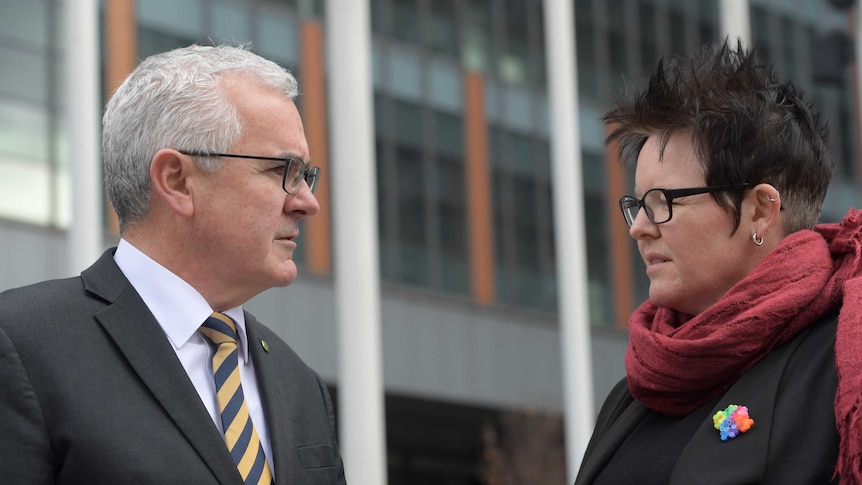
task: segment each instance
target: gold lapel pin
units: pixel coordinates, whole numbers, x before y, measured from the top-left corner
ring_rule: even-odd
[[[266,340],[260,339],[260,343],[262,347],[265,352],[269,353],[270,349],[268,344]]]

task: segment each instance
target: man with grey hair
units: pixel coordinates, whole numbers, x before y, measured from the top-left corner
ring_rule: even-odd
[[[79,277],[41,283],[0,293],[0,477],[4,483],[27,484],[131,483],[188,484],[244,483],[345,484],[343,467],[336,441],[334,407],[324,382],[278,336],[241,308],[245,302],[268,288],[288,286],[298,274],[293,259],[301,219],[318,213],[319,205],[313,194],[320,171],[311,165],[302,122],[294,102],[299,87],[290,72],[240,46],[192,46],[153,56],[143,61],[108,101],[102,124],[106,190],[119,218],[121,240]]]

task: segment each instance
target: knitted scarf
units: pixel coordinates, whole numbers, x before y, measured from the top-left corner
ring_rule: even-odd
[[[808,326],[818,322],[835,309],[840,308],[836,345],[836,363],[839,381],[835,404],[836,420],[840,437],[840,451],[837,471],[843,484],[862,484],[862,211],[850,210],[841,223],[819,225],[813,230],[804,230],[790,234],[743,279],[707,310],[694,317],[656,306],[648,300],[633,313],[630,322],[630,339],[625,360],[629,387],[633,396],[655,411],[670,415],[686,415],[727,390],[737,379],[774,348],[790,340]]]

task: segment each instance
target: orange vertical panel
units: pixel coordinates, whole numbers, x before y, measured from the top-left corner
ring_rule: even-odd
[[[612,273],[612,286],[615,298],[614,307],[615,311],[614,320],[618,328],[627,328],[629,317],[633,309],[632,273],[633,269],[632,256],[630,248],[631,241],[619,210],[618,200],[626,192],[626,174],[620,159],[616,143],[606,146],[605,155],[607,178],[607,185],[606,189],[609,223],[608,234],[610,242],[610,258]],[[614,126],[607,126],[606,134],[613,132]]]
[[[474,299],[481,304],[490,304],[495,298],[494,267],[494,255],[488,139],[484,102],[484,83],[482,74],[467,72],[464,77],[466,165],[467,191],[467,213],[472,294]]]
[[[330,216],[329,182],[328,143],[325,76],[324,71],[325,55],[323,26],[317,21],[307,20],[302,22],[301,31],[301,74],[300,85],[302,89],[302,115],[309,148],[314,165],[320,167],[322,175],[316,193],[321,209],[319,213],[305,222],[305,233],[307,264],[308,269],[319,274],[327,274],[332,272]]]
[[[137,30],[134,0],[106,0],[104,6],[105,77],[106,91],[109,97],[136,67],[137,57]],[[118,219],[109,202],[106,200],[108,227],[115,235],[119,233]]]

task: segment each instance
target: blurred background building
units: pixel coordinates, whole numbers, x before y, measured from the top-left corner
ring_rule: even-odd
[[[549,113],[555,102],[548,94],[545,30],[542,0],[371,0],[370,12],[381,305],[381,340],[385,409],[386,464],[389,484],[491,484],[507,473],[521,473],[518,483],[564,483],[562,424],[564,397],[558,307],[559,300],[553,216]],[[331,206],[336,194],[328,183],[351,159],[329,159],[330,141],[327,128],[339,107],[327,105],[327,67],[325,37],[327,13],[324,0],[102,0],[98,9],[100,101],[104,101],[141,57],[192,43],[249,42],[256,52],[291,69],[300,81],[302,96],[298,99],[315,163],[322,166],[321,214],[304,226],[298,254],[300,277],[290,288],[270,290],[245,305],[278,333],[329,382],[338,401],[339,378]],[[605,131],[598,119],[627,81],[648,74],[662,57],[721,40],[720,3],[727,0],[573,0],[583,184],[590,330],[596,410],[611,386],[622,376],[628,313],[646,298],[647,280],[615,201],[632,188],[630,175],[603,146]],[[73,166],[66,89],[69,56],[65,34],[69,3],[59,0],[0,0],[0,290],[70,274],[69,233],[73,222]],[[751,41],[780,74],[801,84],[830,122],[836,170],[821,220],[838,221],[850,206],[860,207],[859,101],[853,59],[856,25],[853,2],[814,0],[749,0]],[[103,249],[114,245],[119,235],[108,203],[99,208]]]

